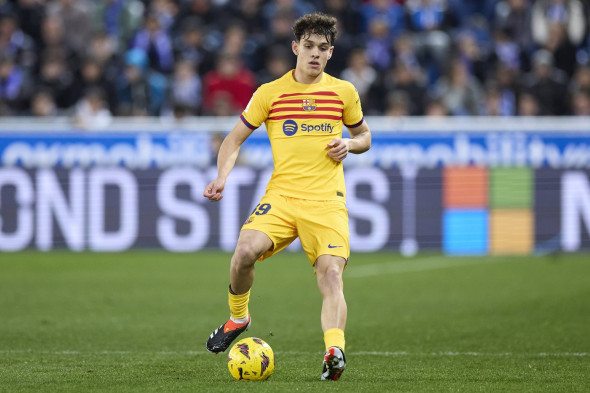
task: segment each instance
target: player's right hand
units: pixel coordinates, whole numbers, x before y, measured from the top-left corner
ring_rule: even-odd
[[[207,198],[211,201],[220,201],[223,197],[222,192],[226,183],[218,178],[207,185],[204,191],[203,196]]]

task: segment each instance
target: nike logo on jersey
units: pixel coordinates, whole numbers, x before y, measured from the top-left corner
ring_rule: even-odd
[[[329,243],[328,248],[335,248],[344,247],[339,245],[334,245],[334,246],[330,244]]]

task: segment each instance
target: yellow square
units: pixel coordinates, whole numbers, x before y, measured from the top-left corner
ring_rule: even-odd
[[[490,215],[490,253],[496,255],[501,254],[524,255],[530,254],[533,250],[534,236],[534,219],[533,212],[528,209],[492,209]]]

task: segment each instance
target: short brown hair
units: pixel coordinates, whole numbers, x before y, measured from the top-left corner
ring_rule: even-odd
[[[303,38],[309,37],[310,35],[315,34],[325,37],[332,46],[335,41],[337,32],[336,27],[337,20],[335,17],[318,12],[304,15],[295,21],[293,28],[293,32],[298,43]]]

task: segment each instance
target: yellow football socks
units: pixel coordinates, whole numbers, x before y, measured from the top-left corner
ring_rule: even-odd
[[[344,352],[345,342],[344,331],[338,328],[333,328],[325,331],[324,334],[324,338],[326,350],[331,347],[335,346],[341,348]]]
[[[232,293],[231,288],[228,293],[229,301],[229,305],[231,317],[235,319],[245,319],[248,315],[248,306],[250,294],[250,290],[244,294],[238,295]]]

